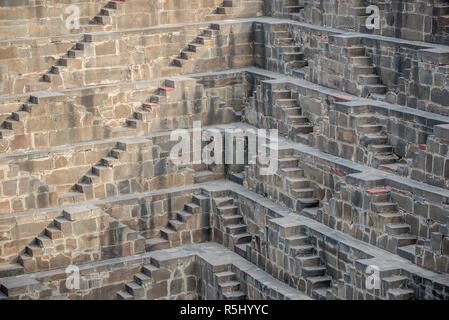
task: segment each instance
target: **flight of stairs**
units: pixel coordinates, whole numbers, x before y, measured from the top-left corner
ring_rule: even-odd
[[[129,228],[104,212],[99,208],[86,205],[86,206],[67,208],[62,211],[62,215],[54,220],[49,226],[45,228],[41,235],[37,236],[32,243],[26,246],[23,252],[19,256],[18,263],[24,267],[25,272],[33,272],[64,267],[72,263],[71,259],[87,252],[96,253],[96,254],[85,256],[88,262],[92,262],[98,259],[103,259],[112,258],[107,250],[113,247],[118,248],[123,244],[131,241],[134,248],[134,241],[142,241],[142,252],[144,239],[136,231]],[[98,239],[96,242],[94,236],[86,247],[73,247],[73,243],[77,243],[77,239],[84,236],[87,230],[79,227],[80,225],[91,227],[95,224],[95,234]],[[96,227],[97,220],[103,221],[103,225]],[[65,259],[59,260],[55,258],[65,256]],[[109,235],[108,237],[102,237],[105,233]]]
[[[140,272],[133,276],[133,281],[125,285],[125,289],[117,293],[116,300],[138,300],[145,299],[146,295],[146,289],[150,287],[153,282],[153,278],[157,277],[156,273],[161,270],[153,264],[151,263],[142,266]]]
[[[304,7],[303,5],[300,5],[299,0],[283,0],[281,4],[281,15],[285,18],[293,19],[295,20],[299,20],[300,12]]]
[[[91,168],[90,172],[84,175],[80,180],[80,182],[75,184],[73,188],[69,192],[61,194],[59,198],[60,205],[73,203],[77,203],[83,201],[95,199],[101,199],[106,197],[104,189],[98,187],[102,185],[114,182],[113,171],[114,167],[127,161],[128,154],[132,151],[138,152],[140,148],[144,148],[151,144],[151,141],[144,138],[135,138],[123,138],[117,142],[116,147],[111,150],[108,155],[100,159],[98,163]]]
[[[193,244],[193,239],[188,240],[182,239],[181,241],[181,232],[195,227],[196,219],[194,217],[202,213],[202,205],[203,201],[207,201],[209,199],[204,195],[199,195],[194,195],[191,203],[185,204],[183,210],[182,210],[176,214],[176,219],[171,219],[166,227],[160,230],[160,237],[149,239],[146,242],[145,248],[147,252],[175,247],[181,245]]]
[[[389,300],[415,300],[415,293],[413,289],[408,288],[408,284],[411,280],[409,278],[403,275],[395,275],[390,277],[382,278],[382,285],[386,290],[386,298]]]
[[[275,31],[271,31],[272,36],[274,40],[273,46],[275,47],[278,52],[279,66],[277,71],[286,74],[294,76],[300,78],[304,78],[304,69],[308,64],[307,60],[305,59],[305,55],[302,51],[302,47],[297,44],[296,43],[292,35],[288,30],[288,25],[280,25]]]
[[[161,77],[170,76],[180,75],[182,73],[193,73],[197,72],[198,66],[193,64],[191,60],[198,59],[204,59],[210,57],[210,49],[215,43],[215,39],[218,32],[218,25],[211,24],[208,28],[202,30],[199,36],[198,36],[184,49],[181,52],[177,58],[173,59],[170,65],[166,67],[161,68]]]
[[[221,197],[217,198],[214,198],[214,202],[217,212],[217,217],[219,221],[221,228],[223,232],[223,244],[227,247],[232,249],[237,245],[247,244],[251,242],[252,237],[248,230],[243,217],[239,212],[239,208],[234,204],[234,199],[230,197]]]
[[[360,45],[353,45],[344,49],[346,57],[348,58],[348,64],[352,66],[353,76],[361,92],[362,97],[370,97],[377,100],[384,100],[388,88],[382,84],[380,76],[376,74],[376,70],[371,57],[367,55],[365,47]]]
[[[299,160],[293,156],[293,149],[285,149],[283,150],[278,150],[279,171],[283,181],[285,191],[298,202],[296,209],[306,215],[311,216],[315,216],[319,208],[319,200],[315,196],[315,189],[311,187],[311,181],[305,177],[303,169],[299,167]]]
[[[59,292],[40,282],[35,279],[27,277],[18,277],[16,278],[9,278],[5,281],[0,284],[0,300],[14,300],[21,299],[25,300],[29,299],[44,300],[69,300],[66,296],[62,296]]]
[[[309,133],[313,132],[313,125],[309,122],[308,118],[302,115],[302,108],[298,104],[297,100],[292,97],[292,92],[289,90],[272,90],[272,100],[273,104],[281,109],[279,129],[281,135],[287,136],[297,142],[308,144],[308,137]]]
[[[240,289],[240,282],[238,279],[237,274],[230,270],[230,268],[227,268],[228,270],[218,272],[214,272],[214,277],[218,287],[219,300],[246,300],[247,298],[245,294]]]
[[[365,190],[367,194],[371,195],[371,210],[377,217],[377,228],[385,233],[386,241],[379,244],[385,246],[385,249],[401,256],[401,252],[407,251],[408,252],[416,247],[417,237],[411,234],[411,226],[405,223],[403,215],[399,212],[398,204],[392,201],[391,195],[391,191],[387,189],[377,188]],[[380,238],[378,242],[382,242]]]
[[[327,275],[326,267],[322,262],[320,257],[316,252],[314,246],[310,244],[307,236],[303,235],[299,235],[297,236],[292,236],[285,238],[286,246],[289,247],[290,253],[299,264],[301,275],[306,281],[306,288],[305,292],[314,299],[325,300],[330,292],[332,287],[332,278]]]
[[[389,139],[386,133],[386,128],[382,125],[378,124],[377,119],[378,117],[374,114],[367,113],[363,114],[350,115],[357,126],[357,131],[360,143],[366,150],[367,154],[367,164],[372,167],[396,173],[403,165],[400,161],[400,157],[393,152],[393,146],[389,143]]]
[[[100,13],[94,17],[93,21],[94,23],[104,25],[113,23],[112,22],[112,16],[117,9],[119,9],[119,6],[125,4],[127,0],[115,0],[113,1],[109,1],[103,9],[101,9]]]

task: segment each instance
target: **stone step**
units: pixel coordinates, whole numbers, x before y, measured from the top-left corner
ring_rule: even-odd
[[[0,137],[1,139],[5,139],[9,137],[13,137],[14,136],[14,132],[13,130],[5,129],[0,129]]]
[[[295,198],[297,199],[302,198],[313,198],[315,191],[315,189],[311,188],[303,188],[301,189],[292,189],[291,191],[291,195]]]
[[[237,225],[232,225],[226,226],[226,233],[236,235],[234,234],[239,234],[246,233],[247,231],[247,226],[244,224],[235,224]]]
[[[417,241],[417,237],[412,235],[406,234],[404,235],[394,235],[391,237],[395,239],[397,243],[397,247],[402,247],[416,244]]]
[[[378,153],[382,153],[386,154],[391,153],[393,152],[393,148],[391,145],[387,145],[385,144],[383,145],[370,145],[368,148],[369,151],[371,152]]]
[[[234,201],[234,199],[230,197],[222,197],[220,198],[215,198],[213,199],[216,207],[226,206],[233,205]]]
[[[371,208],[373,212],[380,213],[396,213],[398,210],[398,206],[396,203],[390,202],[373,202],[375,203],[371,203]]]
[[[225,293],[237,291],[239,291],[240,287],[240,282],[236,281],[229,281],[219,284],[222,292]]]
[[[283,107],[282,110],[285,114],[287,118],[290,116],[301,116],[302,114],[302,108],[298,107]]]
[[[375,84],[371,85],[364,85],[363,88],[363,95],[366,96],[373,94],[385,94],[387,90],[387,87],[383,85],[377,84],[378,85]]]
[[[287,90],[271,90],[272,96],[275,101],[279,99],[291,99],[291,91]]]
[[[384,228],[386,225],[391,224],[403,223],[403,218],[401,214],[395,213],[382,213],[378,214],[378,228]]]
[[[318,300],[329,300],[328,295],[329,297],[330,291],[330,289],[315,289],[313,290],[312,291],[312,298]]]
[[[31,116],[31,113],[24,111],[17,111],[12,113],[12,116],[15,121],[23,121],[27,119]]]
[[[133,300],[134,298],[131,294],[125,291],[119,291],[121,292],[117,293],[117,300]]]
[[[415,294],[413,290],[411,289],[406,289],[398,288],[396,289],[392,289],[388,290],[388,298],[391,300],[412,300],[415,298]]]
[[[237,276],[234,272],[228,271],[223,271],[225,272],[221,272],[215,273],[215,275],[219,284],[237,280]]]
[[[143,287],[137,283],[133,281],[134,282],[129,283],[125,285],[125,291],[132,295],[135,298],[140,298],[144,296],[145,291]]]
[[[397,255],[412,262],[413,263],[415,263],[416,254],[416,250],[417,246],[415,244],[411,244],[411,245],[404,246],[397,248]]]
[[[381,82],[381,80],[379,76],[377,75],[371,74],[373,75],[360,75],[358,76],[358,80],[359,84],[364,85],[373,85],[380,84]]]
[[[317,255],[312,255],[314,256],[309,256],[297,257],[297,259],[302,267],[316,267],[321,266],[321,260],[319,256]]]
[[[184,223],[187,222],[190,217],[192,217],[192,214],[185,211],[182,211],[177,213],[177,220],[184,222]]]
[[[281,169],[290,168],[294,168],[298,167],[299,163],[298,159],[296,158],[292,158],[288,157],[290,158],[283,158],[278,160],[280,170]]]
[[[170,229],[174,230],[176,232],[183,230],[185,230],[187,227],[186,223],[183,222],[178,220],[169,220],[169,221],[168,225]]]
[[[343,48],[343,51],[346,56],[354,57],[357,56],[365,56],[366,52],[366,48],[364,47],[350,46],[352,47],[347,47]]]
[[[301,273],[305,278],[312,277],[324,276],[326,272],[326,267],[324,266],[304,266],[303,268],[302,266]]]
[[[100,162],[103,166],[112,168],[120,163],[120,160],[114,157],[109,156],[101,159]]]
[[[178,236],[177,232],[168,228],[164,228],[160,230],[160,233],[162,238],[170,241],[176,239]]]
[[[143,273],[139,273],[135,275],[134,275],[133,279],[138,285],[143,286],[147,284],[152,282],[152,278],[147,275]]]
[[[42,254],[43,252],[43,248],[40,246],[36,244],[33,244],[26,246],[25,250],[25,254],[26,254],[30,257],[36,257]]]
[[[153,251],[159,250],[166,249],[170,248],[170,244],[168,240],[158,237],[159,238],[155,238],[146,240],[145,247],[146,252]]]
[[[288,116],[287,118],[287,122],[290,124],[308,124],[309,122],[308,118],[304,116]]]
[[[21,275],[24,273],[24,267],[18,263],[10,263],[12,264],[4,265],[0,266],[0,279],[3,278],[16,276]]]
[[[84,176],[83,175],[82,182],[83,182],[87,184],[97,184],[101,182],[100,176],[92,174],[88,174]]]
[[[277,99],[276,101],[275,99],[275,104],[281,107],[290,107],[297,106],[297,101],[294,99]]]
[[[295,134],[307,134],[313,132],[313,128],[314,128],[312,124],[308,123],[307,124],[295,125],[292,126],[292,130],[294,133]]]
[[[399,158],[397,155],[393,154],[378,154],[374,156],[373,166],[376,167],[380,165],[390,164],[397,163],[399,159]]]
[[[313,290],[314,289],[324,288],[328,288],[330,287],[332,282],[332,278],[329,276],[321,276],[317,277],[310,277],[306,279],[309,287]]]
[[[290,189],[301,189],[308,188],[310,185],[310,180],[306,178],[292,178],[286,177],[285,180]]]
[[[406,276],[400,275],[396,275],[398,276],[394,276],[383,278],[381,281],[385,283],[386,287],[386,289],[397,289],[407,285],[407,284],[409,280]]]
[[[371,66],[372,64],[371,58],[366,56],[353,56],[349,58],[349,62],[353,65],[362,66]]]
[[[300,198],[298,199],[297,200],[298,204],[297,205],[297,210],[300,211],[301,211],[305,208],[309,208],[318,207],[319,205],[319,200],[315,198]]]
[[[233,238],[235,244],[251,243],[252,238],[251,234],[247,233],[242,233],[240,234],[235,234],[230,236]]]
[[[316,220],[318,216],[318,211],[319,213],[320,208],[316,207],[312,208],[306,208],[302,210],[301,214],[309,218],[314,219]]]
[[[233,216],[224,216],[222,217],[223,223],[225,227],[232,225],[243,224],[243,217],[240,215],[235,215]]]
[[[238,213],[238,207],[234,205],[228,205],[224,206],[221,206],[217,208],[217,210],[220,215],[226,216],[237,215]]]
[[[309,244],[306,244],[302,245],[290,247],[290,252],[292,256],[297,257],[301,257],[306,255],[310,255],[314,253],[314,246]]]
[[[59,239],[63,237],[63,235],[62,230],[59,229],[55,227],[47,227],[44,232],[47,237],[52,240],[57,239]]]
[[[201,213],[201,207],[198,205],[193,203],[189,203],[184,205],[184,210],[189,213],[192,214],[196,214]]]
[[[391,235],[402,235],[407,234],[409,233],[411,228],[410,225],[406,224],[387,224],[386,227],[386,232]]]
[[[370,134],[374,134],[381,135],[381,134],[384,130],[384,126],[376,124],[365,124],[358,126],[357,131],[360,132],[365,135]]]
[[[389,142],[388,137],[384,135],[378,135],[372,134],[374,135],[367,135],[363,136],[360,142],[363,146],[367,147],[372,144],[377,145],[383,145],[381,144],[387,145]]]
[[[233,292],[229,292],[223,293],[223,296],[224,300],[244,300],[246,299],[246,295],[243,292],[239,291],[235,291]]]

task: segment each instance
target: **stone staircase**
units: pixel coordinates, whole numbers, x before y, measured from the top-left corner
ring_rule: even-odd
[[[263,1],[257,0],[224,0],[222,4],[218,6],[214,13],[205,17],[207,21],[214,20],[219,20],[228,19],[237,14],[241,17],[250,17],[254,16],[254,8],[259,7],[261,10],[263,7]]]
[[[200,72],[202,68],[201,60],[209,58],[211,49],[215,44],[217,35],[219,31],[219,25],[212,24],[207,28],[202,30],[200,35],[193,40],[185,49],[183,49],[177,58],[173,59],[170,65],[161,69],[161,77],[180,75],[180,74],[195,73]],[[233,1],[224,1],[228,3]],[[222,8],[228,8],[227,6]]]
[[[355,31],[360,32],[367,32],[371,33],[374,31],[366,29],[366,21],[367,19],[370,15],[370,13],[366,13],[366,9],[370,4],[365,0],[350,0],[349,11],[350,14],[354,17],[355,17]]]
[[[344,53],[348,60],[348,64],[352,66],[353,76],[362,97],[369,97],[374,98],[377,100],[384,100],[387,89],[387,87],[381,84],[381,80],[380,76],[376,74],[376,69],[371,57],[367,55],[366,48],[360,45],[352,45],[344,49]]]
[[[405,251],[409,251],[412,247],[416,246],[417,240],[417,236],[410,234],[411,226],[405,223],[404,216],[399,212],[398,204],[392,201],[390,190],[381,188],[367,189],[366,193],[371,196],[371,210],[377,218],[377,228],[385,232],[384,236],[378,237],[379,246],[389,251],[401,256],[401,252]]]
[[[94,17],[93,22],[93,23],[102,25],[111,24],[112,22],[112,15],[113,17],[115,11],[119,9],[120,6],[126,3],[126,0],[116,0],[112,1],[109,1],[103,9],[101,9],[100,13]]]
[[[288,137],[294,141],[303,143],[308,145],[308,137],[309,133],[313,132],[313,125],[309,122],[308,118],[302,115],[302,109],[299,105],[297,100],[293,96],[292,92],[289,90],[273,90],[271,95],[273,106],[279,107],[279,114],[274,116],[280,120],[279,125],[280,134]]]
[[[119,191],[109,192],[105,189],[105,184],[118,183],[116,176],[114,179],[114,168],[136,160],[132,153],[133,152],[141,153],[146,152],[151,153],[152,142],[144,138],[134,137],[132,138],[125,138],[121,139],[117,142],[116,147],[111,150],[108,155],[100,159],[98,163],[92,167],[90,171],[81,178],[79,183],[76,183],[72,189],[68,192],[60,195],[59,200],[60,205],[80,202],[95,199],[103,199],[112,195],[116,196]],[[132,191],[130,189],[128,193]]]
[[[230,267],[229,267],[224,270],[214,272],[214,280],[216,281],[218,290],[219,300],[247,300],[245,293],[241,291],[241,286],[236,273],[233,272]]]
[[[153,264],[151,263],[142,266],[140,272],[133,276],[133,281],[125,285],[125,289],[117,293],[116,300],[146,300],[146,292],[153,282],[153,278],[157,277],[157,273],[161,270]]]
[[[243,217],[239,212],[239,208],[234,204],[234,199],[230,197],[218,197],[213,199],[217,214],[217,221],[219,229],[223,232],[223,245],[231,249],[232,249],[237,245],[242,245],[250,243],[253,236],[249,233]]]
[[[61,217],[56,218],[50,225],[45,228],[41,235],[37,236],[32,243],[26,246],[23,252],[19,255],[18,262],[23,266],[26,273],[55,269],[65,267],[73,263],[84,263],[121,256],[122,246],[131,244],[132,250],[136,254],[144,251],[144,238],[137,233],[104,212],[98,207],[83,205],[64,209]],[[90,237],[89,241],[82,241],[86,236]],[[91,233],[95,235],[92,238]]]
[[[301,10],[304,9],[304,6],[300,4],[300,0],[283,0],[281,3],[281,15],[285,18],[296,20],[299,20]]]
[[[315,299],[322,300],[326,300],[332,289],[332,278],[327,275],[326,267],[322,262],[313,245],[309,241],[307,236],[303,235],[285,237],[286,245],[289,249],[290,254],[297,262],[300,269],[300,277],[305,279],[306,284],[305,293]]]
[[[15,300],[19,299],[27,300],[31,299],[36,300],[68,300],[68,298],[62,295],[58,292],[43,284],[37,280],[33,278],[26,276],[19,277],[12,277],[5,279],[0,280],[0,300]]]
[[[303,169],[299,167],[299,160],[293,156],[293,149],[283,149],[278,151],[278,161],[280,176],[283,182],[283,190],[285,191],[297,201],[296,208],[297,212],[302,212],[307,215],[315,216],[319,208],[319,200],[315,196],[315,189],[311,187],[311,181],[305,177]]]
[[[371,167],[397,173],[403,166],[400,157],[393,152],[394,148],[389,142],[389,138],[386,134],[386,129],[384,125],[379,124],[378,117],[377,115],[370,113],[364,113],[360,114],[355,114],[351,115],[352,121],[356,124],[357,128],[356,127],[359,143],[364,147],[366,154],[366,163]]]
[[[415,300],[415,293],[413,289],[407,287],[410,280],[409,278],[403,275],[392,275],[394,276],[386,277],[381,279],[381,290],[386,293],[384,294],[388,300]]]
[[[306,61],[304,52],[302,52],[302,47],[298,45],[292,35],[288,30],[288,25],[282,24],[275,28],[277,29],[270,32],[273,40],[273,49],[277,51],[278,62],[276,61],[278,65],[274,69],[279,72],[301,78],[304,78],[304,72],[303,68],[307,66],[308,62]],[[271,71],[274,66],[268,66]]]
[[[193,195],[192,202],[184,205],[184,209],[176,214],[176,219],[171,219],[166,227],[160,230],[160,237],[158,237],[146,240],[145,248],[147,252],[170,248],[195,243],[195,239],[190,236],[189,237],[183,236],[183,231],[195,229],[197,228],[199,217],[202,212],[202,206],[204,201],[208,201],[208,197],[201,195]]]

